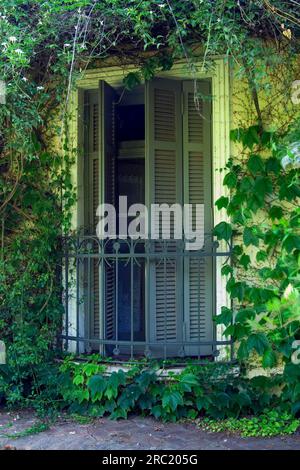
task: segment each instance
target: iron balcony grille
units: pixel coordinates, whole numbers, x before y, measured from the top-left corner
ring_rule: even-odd
[[[216,314],[216,297],[215,274],[222,264],[229,261],[231,253],[231,244],[226,245],[225,249],[216,242],[211,234],[206,234],[204,246],[201,250],[186,250],[184,240],[99,240],[96,236],[78,235],[64,237],[62,241],[63,255],[63,301],[65,308],[64,323],[60,341],[63,349],[77,354],[97,352],[102,356],[110,356],[117,361],[143,357],[164,359],[178,357],[183,358],[210,359],[219,354],[220,347],[225,347],[227,358],[233,359],[232,341],[225,338],[217,339],[212,317]]]

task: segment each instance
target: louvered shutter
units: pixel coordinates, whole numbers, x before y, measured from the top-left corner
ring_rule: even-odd
[[[116,187],[116,152],[115,129],[115,104],[117,101],[116,91],[104,81],[100,81],[99,86],[101,110],[100,143],[101,158],[102,186],[101,196],[103,202],[112,204],[116,207],[115,195]],[[104,314],[104,326],[103,331],[99,333],[107,340],[115,339],[116,333],[116,271],[114,261],[109,264],[103,264],[103,275],[104,287],[103,291],[105,295],[103,304]],[[113,251],[113,239],[108,245],[108,250]]]
[[[182,137],[181,114],[181,83],[174,80],[156,79],[146,84],[146,193],[149,208],[152,203],[160,204],[165,203],[170,204],[182,202],[182,187],[180,175],[182,175]],[[182,340],[182,293],[180,287],[182,279],[182,262],[175,260],[166,260],[163,255],[162,258],[151,262],[150,268],[149,317],[149,325],[150,341],[162,343],[161,347],[151,347],[153,355],[178,355],[181,346],[174,343]],[[154,242],[154,249],[159,252],[165,249],[164,242]],[[168,250],[176,249],[176,242],[167,242]],[[155,224],[159,223],[156,219]]]
[[[88,123],[86,137],[87,159],[85,183],[86,187],[85,222],[88,234],[95,236],[98,219],[96,212],[100,203],[105,202],[114,204],[115,192],[115,120],[114,111],[115,93],[113,89],[103,81],[99,81],[99,90],[88,92],[87,97],[87,118]],[[91,295],[90,316],[89,320],[91,337],[112,339],[115,331],[115,311],[114,266],[100,265],[98,259],[93,259],[91,271]],[[96,243],[93,249],[97,248]],[[102,312],[102,305],[105,312]],[[104,302],[103,295],[106,297]]]
[[[85,200],[85,215],[84,219],[85,227],[85,234],[95,236],[97,223],[96,212],[100,199],[100,171],[99,148],[99,128],[100,124],[99,115],[99,98],[97,89],[85,93],[85,120],[86,124],[85,137],[85,149],[86,154],[84,170]],[[86,260],[85,263],[84,284],[87,295],[85,303],[86,321],[88,334],[93,338],[99,337],[100,300],[99,281],[100,281],[98,264],[95,259],[90,261]],[[91,290],[91,296],[88,295],[88,290]],[[92,249],[97,249],[95,244]]]
[[[209,100],[210,90],[208,81],[198,82],[196,96],[193,82],[183,82],[184,104],[183,123],[184,203],[197,204],[204,204],[204,221],[205,243],[203,251],[211,252],[211,239],[209,235],[212,229],[211,146],[211,133],[210,110],[211,104]],[[185,337],[188,342],[209,341],[213,339],[212,319],[213,315],[213,265],[211,256],[198,257],[186,257],[184,263],[184,311]],[[212,346],[185,346],[185,355],[208,355],[212,353]],[[195,221],[193,211],[193,228]]]

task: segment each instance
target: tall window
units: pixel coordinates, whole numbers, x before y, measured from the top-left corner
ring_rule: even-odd
[[[155,79],[129,92],[113,88],[101,80],[98,90],[85,92],[85,142],[84,169],[85,227],[86,233],[95,235],[97,221],[96,210],[100,202],[110,202],[118,209],[118,195],[127,195],[129,205],[133,203],[158,204],[166,203],[170,205],[176,203],[204,204],[204,232],[208,235],[212,228],[211,165],[211,104],[209,100],[210,86],[209,81],[198,81],[196,88],[194,82],[167,79]],[[93,292],[92,301],[91,335],[96,338],[102,335],[106,338],[123,341],[148,342],[153,355],[161,355],[161,346],[167,349],[167,355],[198,355],[198,349],[192,344],[200,339],[205,342],[213,339],[212,319],[214,306],[213,270],[212,257],[183,257],[163,260],[164,244],[158,240],[152,246],[156,253],[162,253],[162,257],[157,256],[149,261],[135,264],[132,273],[130,265],[121,259],[100,269],[97,261],[93,260],[92,277]],[[201,355],[210,355],[213,347],[202,345]],[[177,244],[175,240],[168,243],[168,249],[176,252]],[[126,250],[125,242],[120,244],[119,251]],[[137,249],[143,251],[143,242]],[[122,351],[126,355],[126,345]],[[208,236],[206,243],[211,243]],[[108,241],[107,250],[111,246]]]

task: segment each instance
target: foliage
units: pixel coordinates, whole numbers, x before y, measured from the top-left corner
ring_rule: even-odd
[[[167,421],[174,421],[184,418],[189,418],[193,419],[200,415],[206,414],[214,418],[235,417],[249,413],[256,413],[264,407],[276,402],[276,398],[270,391],[262,390],[260,383],[257,387],[256,381],[241,380],[235,370],[227,365],[208,364],[204,366],[189,365],[178,374],[162,368],[159,363],[137,363],[133,366],[110,373],[106,366],[99,364],[95,358],[91,358],[88,362],[74,362],[73,357],[67,357],[60,369],[60,384],[58,392],[62,397],[59,406],[65,409],[70,413],[94,417],[98,416],[109,415],[111,419],[126,418],[129,413],[136,412]]]
[[[4,432],[3,434],[0,434],[0,436],[9,439],[16,439],[20,438],[34,435],[45,431],[49,429],[49,424],[45,422],[36,422],[36,423],[20,432],[8,433]]]
[[[220,239],[228,240],[228,233],[233,233],[234,240],[233,253],[233,265],[223,266],[223,274],[227,276],[227,290],[234,302],[233,309],[224,308],[215,320],[226,327],[224,334],[233,337],[237,343],[237,357],[243,364],[255,353],[259,357],[263,368],[272,368],[278,365],[285,365],[282,376],[283,400],[289,399],[294,413],[300,409],[299,370],[299,366],[292,363],[294,342],[300,338],[300,245],[299,202],[300,190],[298,169],[291,169],[285,172],[280,164],[281,158],[287,151],[286,147],[289,139],[300,139],[299,129],[295,133],[290,130],[286,137],[262,130],[257,125],[247,129],[238,129],[232,133],[232,139],[242,145],[242,160],[238,164],[231,161],[228,165],[228,171],[223,182],[230,190],[230,198],[220,198],[215,204],[220,208],[225,208],[232,221],[229,225],[225,221],[215,228],[216,233]]]
[[[213,420],[209,418],[204,418],[199,421],[199,428],[212,432],[222,432],[237,433],[244,437],[270,437],[280,435],[286,435],[294,433],[300,427],[300,421],[290,414],[286,412],[282,412],[277,410],[267,410],[255,417],[247,417],[239,419],[233,418],[229,418],[225,420]]]
[[[239,312],[224,309],[217,322],[225,319],[228,333],[240,342],[239,357],[242,361],[252,350],[263,356],[264,365],[272,365],[280,354],[289,360],[292,339],[298,337],[298,319],[291,321],[297,293],[281,301],[282,295],[289,286],[298,289],[299,242],[297,228],[299,209],[281,213],[280,202],[295,203],[298,192],[297,173],[293,171],[283,175],[278,162],[280,147],[275,135],[261,131],[263,116],[258,103],[258,92],[273,87],[266,77],[285,63],[287,71],[280,76],[289,85],[293,57],[298,47],[296,39],[299,29],[298,8],[293,1],[271,3],[259,0],[250,2],[195,0],[187,1],[125,0],[2,0],[0,10],[0,79],[6,82],[6,104],[0,104],[0,202],[1,242],[0,267],[0,336],[7,346],[8,365],[0,368],[0,397],[10,403],[27,404],[33,401],[37,407],[59,406],[62,377],[51,362],[55,354],[56,336],[61,327],[62,309],[61,301],[60,234],[69,231],[71,209],[76,199],[69,172],[76,150],[68,140],[68,105],[75,80],[85,68],[100,66],[108,56],[122,65],[129,61],[138,66],[138,71],[125,76],[124,87],[131,88],[143,79],[150,80],[158,71],[170,69],[175,59],[183,57],[192,79],[195,71],[194,58],[201,62],[203,70],[213,66],[213,57],[220,53],[238,66],[240,77],[246,77],[256,110],[259,126],[237,131],[235,139],[241,141],[250,154],[246,168],[232,162],[224,182],[232,192],[231,199],[224,197],[216,203],[233,217],[233,226],[224,222],[216,228],[216,238],[228,240],[241,230],[245,247],[258,247],[257,260],[260,264],[269,259],[275,259],[273,264],[259,267],[259,271],[264,287],[238,280],[236,268],[224,267],[224,273],[229,274],[228,289],[232,297],[240,302]],[[152,388],[157,408],[139,404],[140,409],[167,418],[205,409],[212,415],[222,413],[221,409],[239,411],[243,406],[238,401],[237,385],[223,382],[221,389],[208,389],[209,397],[198,409],[194,403],[185,408],[183,404],[197,388],[198,384],[187,384],[185,374],[164,388],[149,371],[142,376],[132,376],[130,385],[134,398],[126,395],[125,378],[122,373],[109,380],[103,391],[107,403],[116,417],[135,407],[145,389]],[[101,379],[91,379],[88,367],[75,375],[77,383],[73,383],[72,372],[68,371],[75,405],[83,406],[89,395],[98,407]],[[250,272],[252,259],[241,246],[234,246],[235,263]],[[268,207],[270,227],[251,223],[251,217],[264,207]],[[297,409],[299,400],[296,381],[284,391],[287,400],[292,399]],[[267,161],[260,156],[260,147],[266,147],[272,154]],[[258,402],[254,395],[250,397],[254,408]],[[68,404],[73,396],[64,395]],[[96,374],[100,377],[103,372],[100,368]],[[229,323],[236,316],[234,326]],[[272,199],[275,192],[279,201]]]

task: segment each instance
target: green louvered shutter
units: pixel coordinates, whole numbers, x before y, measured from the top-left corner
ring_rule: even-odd
[[[174,80],[156,79],[147,83],[146,88],[146,197],[149,208],[151,203],[164,204],[182,203],[182,184],[180,176],[182,172],[182,136],[181,113],[181,83]],[[182,293],[181,289],[182,275],[182,263],[170,259],[165,262],[164,258],[152,262],[150,267],[149,318],[149,335],[150,341],[161,343],[161,347],[151,348],[154,355],[178,355],[181,348],[179,344],[171,344],[182,340]],[[155,250],[159,252],[165,248],[159,241],[154,244]],[[176,250],[176,242],[168,242],[169,249]],[[155,224],[159,223],[156,219]]]
[[[106,82],[100,81],[98,90],[89,91],[86,96],[87,118],[86,142],[87,162],[85,169],[86,196],[85,201],[85,225],[89,234],[96,235],[96,228],[98,221],[96,214],[97,208],[101,202],[115,203],[115,118],[114,114],[115,92]],[[113,339],[115,332],[115,296],[114,281],[115,271],[114,266],[101,266],[95,258],[92,262],[91,277],[91,300],[89,320],[91,338],[105,337],[107,339]],[[104,315],[101,310],[103,305]],[[104,302],[103,295],[106,297]]]
[[[85,189],[84,193],[85,209],[85,215],[84,219],[85,227],[85,234],[95,236],[97,223],[96,212],[100,199],[100,163],[99,140],[100,121],[99,116],[99,98],[97,89],[85,93],[85,120],[86,124],[85,133],[85,149],[86,155],[84,169],[84,181]],[[93,338],[99,337],[100,315],[99,267],[95,259],[90,262],[85,261],[84,285],[86,290],[91,289],[91,296],[86,296],[85,303],[86,321],[88,334]],[[95,245],[92,249],[97,249]]]
[[[184,104],[183,121],[183,129],[184,203],[197,204],[204,204],[204,220],[205,244],[203,250],[211,252],[211,239],[209,235],[212,229],[212,190],[211,183],[212,179],[211,170],[211,104],[209,100],[210,90],[209,82],[203,81],[197,83],[197,94],[195,95],[194,82],[188,81],[183,83],[183,100]],[[211,256],[196,258],[186,258],[184,262],[184,315],[185,337],[187,341],[196,342],[199,338],[203,341],[211,341],[213,337],[212,319],[213,315],[213,264]],[[185,355],[208,355],[212,353],[212,346],[202,346],[199,350],[198,346],[186,346]],[[195,104],[195,96],[200,98]],[[193,227],[196,222],[193,216]]]
[[[117,101],[116,93],[113,88],[104,81],[100,81],[99,85],[101,117],[100,138],[101,163],[102,183],[102,189],[101,193],[102,201],[112,204],[116,207],[115,195],[116,189],[116,146],[115,125],[116,121],[115,112],[115,104]],[[103,291],[105,295],[103,304],[104,314],[103,331],[99,333],[107,340],[115,339],[116,333],[116,271],[115,266],[112,262],[110,265],[103,264],[103,280],[104,286]],[[113,244],[113,240],[110,244],[110,250]]]

